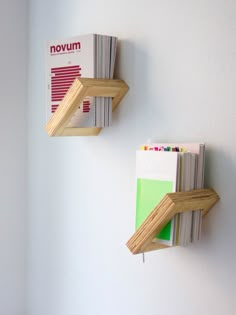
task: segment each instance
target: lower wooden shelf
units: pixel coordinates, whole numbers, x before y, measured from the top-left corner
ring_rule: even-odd
[[[161,201],[153,210],[146,219],[129,240],[127,243],[127,246],[133,254],[137,254],[159,249],[168,247],[168,246],[152,242],[155,237],[170,220],[178,213],[197,210],[201,209],[204,217],[208,212],[214,205],[219,199],[219,197],[213,189],[201,189],[187,192],[168,193]]]
[[[77,78],[74,82],[62,101],[56,111],[52,116],[45,128],[49,136],[91,136],[96,135],[100,132],[102,128],[93,127],[85,128],[67,128],[68,123],[78,108],[78,107],[86,96],[111,97],[113,98],[112,103],[113,112],[129,89],[126,83],[122,80],[99,79],[85,78]]]

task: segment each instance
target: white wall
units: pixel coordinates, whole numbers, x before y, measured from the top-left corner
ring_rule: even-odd
[[[210,315],[234,314],[236,306],[235,297],[236,287],[235,264],[236,260],[235,245],[236,233],[235,194],[236,156],[235,138],[236,128],[235,85],[235,32],[236,2],[228,0],[175,1],[147,0],[132,1],[96,0],[79,1],[73,0],[31,0],[31,14],[30,101],[29,154],[30,214],[30,249],[29,314],[36,315],[111,315],[157,315]],[[206,141],[207,148],[206,184],[217,191],[221,199],[204,221],[202,241],[186,248],[176,248],[158,251],[146,255],[146,264],[142,263],[141,256],[133,256],[124,245],[134,231],[135,193],[135,151],[139,143],[154,135],[161,141]],[[60,38],[93,32],[117,35],[120,41],[117,69],[117,75],[128,83],[130,91],[114,114],[113,127],[103,131],[96,137],[49,138],[44,131],[45,111],[44,42],[49,39]]]
[[[25,294],[26,272],[26,226],[27,221],[26,214],[26,107],[27,101],[26,92],[27,84],[26,80],[27,74],[27,5],[26,1],[8,0],[2,0],[0,3],[0,40],[1,44],[0,49],[0,93],[1,97],[0,110],[1,119],[0,130],[0,141],[1,145],[0,164],[0,314],[13,315],[21,315],[25,314]]]

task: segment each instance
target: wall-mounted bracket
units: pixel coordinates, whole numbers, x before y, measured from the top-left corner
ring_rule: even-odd
[[[152,241],[155,237],[170,220],[178,213],[197,210],[202,209],[202,215],[205,216],[208,212],[219,199],[219,197],[214,190],[210,189],[202,189],[200,190],[196,190],[185,192],[168,193],[153,210],[146,219],[129,240],[127,243],[127,246],[133,254],[137,254],[159,249],[169,247]]]
[[[112,104],[112,111],[116,108],[122,99],[129,89],[126,83],[122,80],[98,79],[80,78],[76,78],[74,82],[62,101],[56,111],[52,116],[46,126],[46,130],[49,136],[85,136],[96,135],[100,132],[102,128],[95,127],[81,128],[75,128],[67,127],[68,123],[78,108],[78,107],[86,96],[109,97],[113,97]]]

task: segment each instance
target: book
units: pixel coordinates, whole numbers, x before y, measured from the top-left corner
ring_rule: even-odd
[[[52,40],[47,42],[46,49],[46,76],[47,88],[46,115],[47,121],[56,110],[75,79],[77,77],[109,79],[113,77],[117,43],[117,37],[97,34],[90,34],[86,35],[82,35],[62,40]],[[112,99],[107,97],[86,97],[78,107],[78,109],[69,122],[67,127],[102,127],[111,125],[112,121]]]
[[[199,189],[204,188],[204,181],[205,159],[205,143],[153,143],[148,145],[149,147],[168,148],[178,148],[179,151],[192,153],[192,159],[196,160],[192,162],[192,166],[195,170],[193,175],[193,169],[192,172],[192,180],[193,180],[192,184],[182,187],[180,191],[187,191],[193,189]],[[183,220],[188,218],[188,220],[192,219],[191,229],[187,233],[191,235],[184,241],[181,237],[178,239],[179,245],[186,245],[190,242],[194,242],[200,239],[201,234],[202,218],[202,210],[197,210],[197,211],[181,213],[179,216],[178,220]],[[187,171],[183,169],[183,173]],[[184,173],[181,177],[185,176]],[[187,173],[190,173],[190,169]],[[184,225],[186,229],[186,224],[184,224]]]
[[[190,152],[186,152],[182,154],[182,161],[181,180],[180,191],[187,191],[191,190],[195,188],[195,183],[197,174],[196,171],[197,162],[197,158],[196,154]],[[179,227],[178,233],[178,237],[176,239],[176,245],[180,245],[185,246],[192,241],[192,217],[194,212],[188,211],[176,215],[176,221]]]
[[[178,181],[179,157],[178,152],[165,153],[167,152],[143,151],[137,151],[136,154],[136,205],[136,229],[141,225],[146,218],[165,195],[167,193],[177,191]],[[174,231],[175,225],[172,219],[157,236],[155,240],[163,244],[170,246],[174,245]]]
[[[204,178],[204,167],[205,145],[197,143],[151,143],[140,146],[141,150],[136,153],[141,152],[147,153],[146,158],[141,161],[136,158],[137,163],[136,168],[136,172],[140,177],[140,169],[146,169],[143,179],[137,178],[137,190],[136,213],[136,227],[137,229],[166,193],[176,191],[186,191],[197,188],[203,188]],[[156,242],[162,242],[166,245],[180,245],[184,246],[199,239],[201,230],[201,210],[197,211],[190,211],[177,214],[163,230],[163,233],[153,240]],[[178,162],[175,165],[176,169],[172,171],[176,174],[175,181],[175,188],[174,190],[169,186],[160,184],[158,180],[160,176],[164,178],[168,177],[170,169],[166,171],[166,165],[173,154],[175,155]],[[165,234],[166,228],[170,236],[167,241]],[[150,160],[149,154],[156,156],[154,160]],[[154,175],[156,182],[151,182],[150,179]],[[155,175],[151,174],[150,167]],[[147,172],[147,167],[149,167],[149,172]],[[145,179],[145,173],[148,177]],[[163,158],[160,158],[160,153]],[[166,175],[162,174],[166,172]]]

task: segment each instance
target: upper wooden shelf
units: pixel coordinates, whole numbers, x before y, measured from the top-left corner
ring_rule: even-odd
[[[168,247],[168,246],[154,242],[152,241],[155,237],[172,218],[178,213],[197,210],[201,209],[204,217],[208,212],[219,199],[219,197],[214,190],[210,189],[202,189],[200,190],[196,190],[185,192],[168,193],[153,210],[142,224],[136,231],[127,243],[127,246],[133,254],[137,254]]]
[[[78,108],[78,107],[86,96],[111,97],[113,98],[112,103],[112,111],[116,108],[124,96],[127,92],[129,88],[126,83],[122,80],[98,79],[80,78],[76,78],[74,82],[62,101],[61,102],[58,108],[49,121],[46,126],[46,130],[49,136],[87,136],[96,135],[100,132],[102,128],[95,127],[83,128],[75,128],[67,127],[68,123]]]

